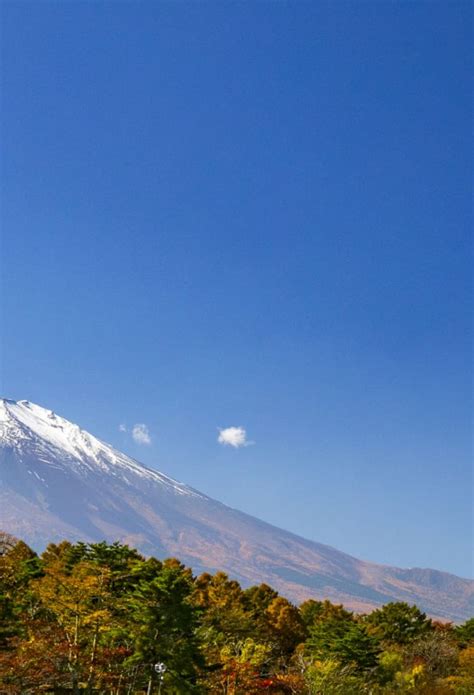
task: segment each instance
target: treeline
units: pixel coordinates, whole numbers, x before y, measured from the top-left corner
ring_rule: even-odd
[[[244,590],[223,573],[196,576],[176,559],[147,559],[125,545],[52,543],[40,557],[20,540],[0,557],[0,694],[87,693],[110,695],[214,693],[223,695],[294,694],[344,695],[405,693],[473,695],[474,691],[474,618],[457,627],[429,620],[418,608],[402,603],[391,603],[364,616],[357,615],[327,601],[307,600],[298,608],[265,584]]]

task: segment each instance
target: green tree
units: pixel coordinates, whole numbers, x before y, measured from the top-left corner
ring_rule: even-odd
[[[305,646],[306,652],[321,660],[328,659],[336,660],[344,666],[352,666],[361,671],[374,670],[378,663],[378,656],[381,650],[377,638],[370,634],[364,624],[345,611],[342,610],[327,617],[321,618],[309,628],[309,636]]]
[[[134,652],[128,661],[138,666],[144,674],[148,693],[152,693],[156,679],[154,664],[164,663],[167,669],[165,678],[168,685],[168,692],[185,693],[196,692],[198,668],[204,664],[196,635],[196,630],[198,623],[198,611],[191,601],[193,584],[191,572],[178,563],[164,563],[159,572],[152,579],[141,579],[127,600],[129,612],[129,626],[134,644]]]
[[[470,645],[474,645],[474,617],[469,619],[464,623],[454,628],[455,637],[462,648],[466,648]]]
[[[416,606],[408,604],[404,602],[391,602],[376,610],[365,617],[365,623],[380,640],[389,644],[406,644],[433,630],[432,621],[427,618],[425,613],[421,612]]]
[[[39,558],[23,541],[18,541],[13,547],[9,547],[5,553],[0,556],[0,648],[5,648],[10,639],[23,633],[25,613],[34,614],[37,607],[37,602],[30,589],[30,582],[35,578],[41,575],[42,571]]]

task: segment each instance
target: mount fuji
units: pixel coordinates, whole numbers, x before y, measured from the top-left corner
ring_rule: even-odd
[[[116,540],[135,546],[144,553],[163,557],[173,555],[192,567],[194,572],[223,570],[245,585],[266,582],[297,603],[310,598],[326,598],[357,611],[368,611],[387,602],[397,600],[414,603],[431,615],[445,620],[462,621],[474,614],[474,582],[432,569],[402,569],[362,561],[322,544],[299,537],[227,506],[155,470],[148,468],[49,410],[29,402],[0,399],[0,529],[23,539],[38,551],[48,543],[64,539],[89,541]]]

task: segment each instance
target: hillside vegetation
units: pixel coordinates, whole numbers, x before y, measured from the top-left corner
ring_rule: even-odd
[[[432,621],[416,607],[403,603],[390,603],[366,615],[357,615],[331,602],[310,600],[297,607],[266,584],[244,589],[224,573],[194,575],[176,559],[143,558],[137,551],[120,544],[51,543],[39,557],[24,542],[5,542],[0,560],[0,694],[90,693],[107,695],[213,693],[225,695],[281,694],[342,695],[407,693],[472,695],[474,691],[474,618],[459,626]]]

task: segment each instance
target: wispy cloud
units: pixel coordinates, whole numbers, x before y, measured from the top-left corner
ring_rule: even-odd
[[[127,432],[127,428],[125,424],[120,424],[118,429],[119,429],[120,432]]]
[[[231,427],[220,429],[217,441],[224,446],[230,446],[234,448],[241,448],[255,443],[247,440],[246,430],[242,427],[231,426]]]
[[[132,436],[135,442],[139,444],[147,445],[151,445],[151,437],[147,426],[143,423],[138,423],[133,426],[132,431]]]

